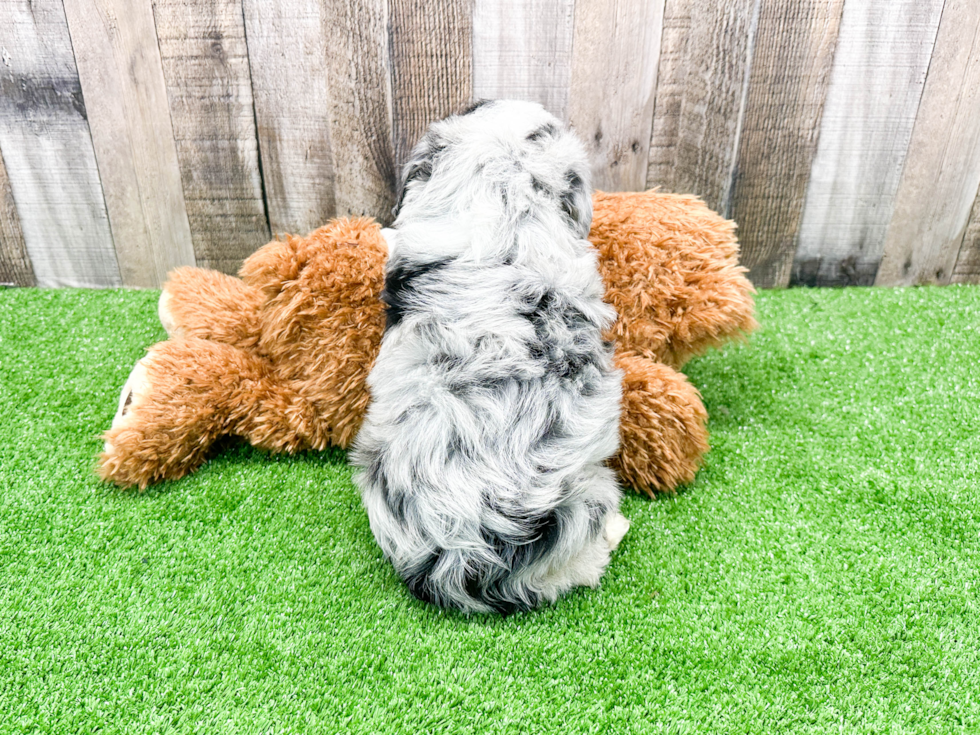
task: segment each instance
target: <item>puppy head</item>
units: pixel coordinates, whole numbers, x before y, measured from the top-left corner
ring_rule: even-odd
[[[592,210],[589,166],[584,147],[566,125],[533,102],[491,100],[477,103],[460,113],[433,124],[416,146],[403,170],[399,200],[393,212],[397,223],[412,218],[426,218],[490,210],[495,216],[518,217],[532,212],[541,215],[551,212],[560,219],[580,238],[587,238],[591,224]]]

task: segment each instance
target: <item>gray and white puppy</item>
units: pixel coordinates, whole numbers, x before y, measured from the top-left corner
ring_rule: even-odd
[[[388,318],[380,352],[368,380],[372,401],[351,458],[375,539],[416,598],[467,612],[507,612],[535,607],[578,585],[596,585],[629,524],[618,512],[620,493],[613,473],[603,462],[617,451],[621,377],[602,335],[616,314],[605,302],[594,250],[587,239],[591,221],[590,171],[582,145],[563,124],[535,103],[492,100],[430,126],[406,165],[393,229],[383,231],[389,245],[384,294]]]

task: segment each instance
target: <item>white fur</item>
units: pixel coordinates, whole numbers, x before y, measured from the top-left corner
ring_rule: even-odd
[[[596,585],[629,523],[618,513],[620,491],[605,462],[617,450],[621,377],[601,333],[614,322],[615,311],[602,301],[603,287],[588,234],[592,214],[588,164],[581,144],[560,122],[534,103],[496,101],[432,125],[406,166],[396,222],[385,234],[390,247],[385,290],[389,323],[369,380],[372,402],[352,455],[373,534],[415,596],[467,612],[523,610],[552,600],[577,585]]]

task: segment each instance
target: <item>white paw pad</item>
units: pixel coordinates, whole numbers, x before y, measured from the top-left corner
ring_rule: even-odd
[[[622,514],[618,513],[612,514],[607,515],[604,530],[604,536],[609,546],[610,550],[615,550],[629,529],[630,523]]]
[[[111,426],[115,429],[124,419],[129,412],[133,401],[142,394],[147,383],[147,371],[144,358],[136,363],[127,380],[120,394],[117,411]]]

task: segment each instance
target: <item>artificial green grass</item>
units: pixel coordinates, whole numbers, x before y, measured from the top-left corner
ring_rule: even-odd
[[[711,413],[712,449],[695,483],[675,497],[650,500],[629,494],[623,511],[634,523],[598,590],[580,590],[544,610],[504,618],[446,613],[412,599],[375,546],[341,451],[274,458],[232,442],[196,475],[138,495],[103,486],[92,473],[99,432],[110,424],[120,386],[145,346],[165,336],[155,319],[155,292],[6,290],[0,297],[0,732],[103,733],[315,733],[980,732],[980,287],[904,289],[797,290],[759,294],[761,329],[751,341],[702,358],[686,368]]]

